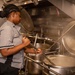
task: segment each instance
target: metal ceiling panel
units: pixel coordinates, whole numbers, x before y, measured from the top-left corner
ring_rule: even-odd
[[[66,14],[72,18],[75,19],[75,4],[72,3],[66,0],[48,0],[48,1],[58,8]]]
[[[24,5],[32,3],[35,5],[38,5],[38,2],[43,0],[4,0],[2,1],[6,4],[11,4],[11,3],[19,6],[20,5]]]

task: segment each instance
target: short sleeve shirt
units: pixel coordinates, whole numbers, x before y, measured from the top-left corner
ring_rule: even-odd
[[[22,37],[20,33],[20,27],[17,25],[15,25],[11,22],[7,20],[0,28],[0,49],[9,48],[11,48],[18,45],[22,43]],[[19,68],[23,68],[24,62],[24,50],[22,50],[17,53],[13,55],[12,63],[11,66],[14,67]],[[2,56],[0,52],[0,62],[5,63],[5,62],[7,59],[7,58]]]

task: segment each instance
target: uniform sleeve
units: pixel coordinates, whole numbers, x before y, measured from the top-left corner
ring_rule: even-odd
[[[9,26],[5,26],[0,32],[0,49],[6,48],[10,48],[14,46],[13,43],[13,29]]]

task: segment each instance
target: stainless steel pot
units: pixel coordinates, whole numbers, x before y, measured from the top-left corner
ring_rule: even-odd
[[[37,64],[30,60],[28,60],[28,73],[33,75],[34,74],[41,74],[42,70],[40,65]],[[33,54],[29,53],[28,56],[37,62],[42,63],[43,58],[42,54],[38,53],[39,54]]]
[[[75,75],[75,58],[69,56],[63,55],[48,55],[47,58],[49,58],[51,61],[52,62],[56,65],[52,65],[47,59],[44,59],[44,62],[45,66],[46,66],[51,69],[57,72],[62,75]],[[55,75],[55,74],[49,71],[45,70],[46,72],[52,74],[50,75]]]
[[[40,48],[43,52],[46,52],[50,50],[50,46],[52,45],[45,43],[36,43],[35,46],[36,48]],[[26,47],[32,48],[34,48],[30,45]],[[33,44],[32,43],[32,45],[33,45]]]
[[[46,44],[42,43],[36,43],[36,46],[34,47],[39,48],[42,50],[46,52],[48,49],[49,51],[50,45],[45,43]]]
[[[47,55],[49,55],[57,53],[58,49],[57,43],[56,45],[53,45],[55,46],[50,49],[51,45],[46,43],[36,43],[36,46],[34,47],[39,48],[43,51],[41,52],[43,52]]]

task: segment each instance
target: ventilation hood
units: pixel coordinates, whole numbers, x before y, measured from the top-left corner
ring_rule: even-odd
[[[69,16],[74,19],[75,19],[75,0],[48,0],[48,1],[58,8]]]

